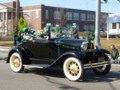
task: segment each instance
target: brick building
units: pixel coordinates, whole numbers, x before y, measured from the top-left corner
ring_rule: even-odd
[[[32,6],[24,6],[19,8],[19,15],[20,17],[24,17],[27,21],[28,25],[28,27],[30,27],[34,30],[38,30],[43,29],[46,25],[46,23],[52,23],[53,26],[56,26],[58,23],[61,27],[62,26],[70,28],[72,25],[72,23],[77,23],[78,29],[79,31],[83,31],[94,30],[95,28],[95,12],[93,11],[84,10],[72,9],[56,7],[47,6],[43,5],[34,5]],[[13,31],[16,24],[15,23],[15,16],[16,2],[8,2],[4,3],[0,3],[0,32],[5,32],[9,33]],[[106,26],[106,24],[105,20],[102,20],[101,26],[102,25]],[[104,17],[106,19],[108,15],[107,13],[102,13],[102,14]]]

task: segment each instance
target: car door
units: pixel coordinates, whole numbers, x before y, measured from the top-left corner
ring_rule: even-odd
[[[32,57],[30,57],[30,61],[31,59],[32,63],[39,64],[49,64],[50,63],[49,56],[49,40],[45,39],[34,39],[36,40],[32,40],[32,45],[31,43],[32,47],[31,45],[32,48],[30,48],[31,54],[32,52]]]
[[[51,38],[49,45],[50,49],[49,47],[50,55],[50,60],[52,63],[58,58],[60,50],[59,51],[59,47],[58,40],[52,39]]]

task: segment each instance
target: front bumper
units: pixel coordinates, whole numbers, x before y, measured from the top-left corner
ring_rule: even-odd
[[[88,69],[100,67],[106,65],[110,65],[112,63],[109,61],[105,61],[103,62],[96,63],[88,64],[84,64],[84,69]]]

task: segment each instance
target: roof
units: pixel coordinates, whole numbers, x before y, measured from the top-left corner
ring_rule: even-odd
[[[4,3],[0,3],[1,6],[8,8],[14,8],[9,6],[2,4]]]
[[[111,17],[107,18],[106,22],[109,23],[119,23],[120,21],[120,16],[113,16],[115,17]]]
[[[42,5],[33,5],[31,6],[23,6],[19,8],[21,9],[36,9],[41,8]]]

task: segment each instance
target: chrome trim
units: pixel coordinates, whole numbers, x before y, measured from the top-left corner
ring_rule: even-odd
[[[44,69],[50,66],[51,65],[45,64],[32,64],[28,65],[22,65],[28,68],[37,68]]]
[[[88,41],[86,41],[87,42],[83,42],[81,45],[81,48],[86,51],[87,49]]]
[[[106,65],[110,65],[111,64],[110,61],[106,61],[104,62],[95,63],[89,64],[84,64],[84,69],[89,69],[99,67]]]

